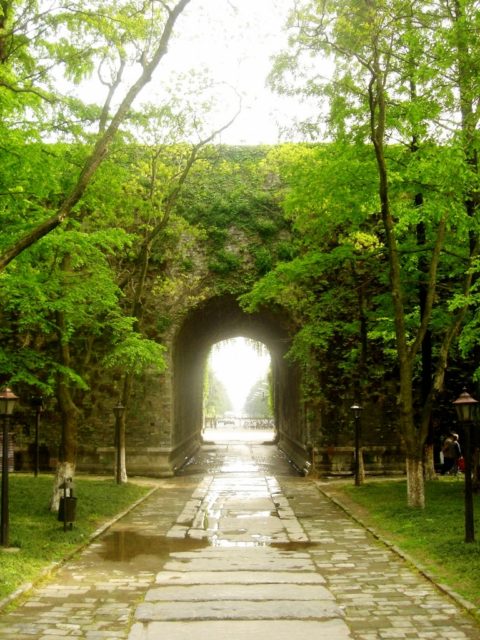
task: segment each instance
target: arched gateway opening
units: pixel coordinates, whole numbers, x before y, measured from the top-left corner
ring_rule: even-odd
[[[284,359],[290,345],[290,336],[287,318],[277,311],[268,308],[253,314],[245,313],[233,296],[219,296],[202,303],[190,312],[177,332],[173,346],[173,380],[174,398],[173,445],[182,456],[176,456],[177,461],[184,460],[200,446],[203,423],[203,390],[205,366],[212,345],[226,339],[242,336],[261,342],[266,346],[271,356],[273,411],[279,445],[296,464],[303,465],[308,456],[303,441],[303,419],[300,400],[300,382],[298,368]]]
[[[205,442],[219,443],[232,442],[261,442],[266,443],[274,441],[276,433],[272,410],[271,375],[271,359],[269,351],[263,343],[243,336],[237,337],[214,343],[209,353],[204,379],[203,420],[203,438]]]

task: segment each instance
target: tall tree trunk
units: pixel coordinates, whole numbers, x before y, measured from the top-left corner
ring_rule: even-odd
[[[436,478],[433,450],[434,440],[433,428],[431,418],[431,411],[432,405],[430,401],[432,385],[432,339],[431,330],[427,328],[424,339],[421,346],[421,373],[420,400],[422,409],[422,413],[428,421],[428,433],[425,445],[424,454],[424,473],[426,481]],[[427,297],[428,275],[429,268],[428,261],[424,253],[421,253],[419,260],[419,270],[420,278],[418,290],[420,311],[420,316],[423,321],[425,314]],[[425,250],[426,243],[426,231],[424,222],[420,222],[417,226],[417,245]],[[415,195],[415,206],[420,207],[423,203],[423,197],[421,193]],[[428,410],[428,418],[424,413]]]
[[[407,500],[408,506],[415,507],[425,507],[425,492],[423,457],[413,457],[407,456],[406,462],[407,466]]]
[[[369,85],[370,130],[377,166],[379,182],[378,191],[383,225],[385,232],[389,264],[389,272],[390,290],[393,306],[399,381],[398,405],[400,430],[406,450],[407,490],[407,501],[410,506],[424,508],[425,502],[423,468],[423,449],[425,434],[415,427],[413,399],[413,361],[418,350],[423,341],[428,325],[428,321],[433,301],[434,290],[429,289],[425,302],[425,312],[412,347],[407,341],[407,336],[400,261],[395,230],[395,224],[390,207],[388,172],[385,155],[386,100],[384,82],[384,72],[381,67],[375,32],[372,39],[372,61],[370,66],[371,78]],[[432,257],[429,273],[429,286],[434,282],[435,264]]]
[[[354,269],[354,275],[357,282],[357,297],[359,313],[360,329],[359,335],[360,343],[360,354],[358,364],[358,378],[355,384],[355,395],[354,399],[361,407],[363,403],[364,389],[366,384],[367,368],[368,346],[368,323],[365,296],[365,285],[361,280],[361,273]],[[365,481],[365,472],[361,432],[361,422],[355,427],[359,429],[358,466],[358,477],[356,477],[356,483],[361,486]]]
[[[133,300],[130,313],[136,320],[134,329],[138,330],[142,314],[142,300],[145,290],[145,285],[149,266],[151,246],[151,242],[147,242],[142,245],[136,266],[136,272],[138,269],[138,275],[135,271],[133,277],[137,276],[134,285]],[[126,372],[123,377],[123,384],[121,401],[125,409],[120,419],[117,445],[120,451],[120,473],[119,475],[121,483],[127,483],[128,479],[126,464],[126,417],[130,399],[133,381],[133,377],[130,372]],[[165,218],[161,224],[166,224]]]
[[[126,409],[120,417],[119,430],[118,434],[119,438],[117,445],[119,448],[120,470],[120,483],[123,484],[128,482],[126,459],[126,416],[131,394],[132,382],[132,377],[128,372],[124,377],[121,402]]]
[[[50,507],[53,512],[58,510],[62,487],[68,479],[73,479],[76,467],[78,410],[72,398],[69,386],[69,381],[65,373],[60,373],[58,377],[56,394],[61,418],[61,439],[58,462],[54,480],[53,490]],[[65,339],[65,321],[63,313],[57,312],[57,321],[60,337],[60,354],[62,365],[66,368],[70,367],[70,351],[68,343]],[[64,261],[63,268],[67,267],[69,260],[68,256]]]
[[[420,213],[420,221],[416,227],[416,239],[417,245],[420,249],[418,268],[419,275],[418,294],[421,324],[427,323],[424,338],[421,344],[421,367],[420,398],[421,414],[419,418],[422,424],[422,417],[428,424],[428,431],[423,458],[425,479],[431,479],[435,477],[433,450],[433,428],[431,420],[431,411],[432,405],[431,401],[432,379],[433,370],[432,365],[432,334],[428,322],[428,297],[429,275],[429,261],[426,254],[427,236],[426,225]],[[407,68],[410,96],[410,101],[414,104],[418,102],[418,93],[416,75],[416,53],[410,49],[408,55],[408,64]],[[416,125],[412,122],[412,137],[410,148],[412,155],[418,153],[421,133]],[[424,202],[423,193],[419,191],[414,195],[414,208],[422,208]],[[407,19],[409,32],[413,31],[413,6]]]
[[[65,382],[60,382],[57,394],[57,399],[59,406],[61,418],[61,441],[58,461],[54,479],[54,484],[50,507],[52,511],[58,511],[63,486],[66,481],[74,478],[76,466],[77,438],[77,421],[78,411],[71,398],[70,392]]]

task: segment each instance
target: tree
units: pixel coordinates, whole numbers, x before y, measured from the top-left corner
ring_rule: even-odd
[[[135,257],[127,279],[123,283],[124,287],[129,285],[131,300],[130,314],[136,319],[136,328],[141,325],[147,286],[146,282],[149,275],[151,258],[161,250],[162,236],[170,223],[174,208],[191,171],[201,152],[217,135],[230,126],[238,114],[237,114],[225,124],[192,145],[183,144],[175,146],[169,145],[167,152],[167,160],[164,159],[165,145],[159,144],[143,149],[148,166],[148,172],[140,172],[141,182],[147,185],[145,189],[137,188],[137,196],[139,196],[146,220],[138,239],[137,255]],[[120,416],[119,433],[120,460],[121,468],[119,476],[123,482],[127,482],[127,475],[125,457],[125,412]],[[132,372],[124,369],[121,401],[124,407],[128,407],[131,393],[133,378]],[[193,122],[186,124],[198,128],[198,112]],[[155,120],[150,112],[149,117],[150,126]],[[182,128],[182,133],[184,137],[187,131]]]
[[[74,34],[79,40],[82,48],[84,34],[93,31],[94,42],[88,41],[89,46],[87,60],[81,68],[80,76],[91,70],[95,60],[111,67],[110,78],[104,81],[108,87],[107,96],[103,107],[98,116],[98,133],[69,190],[56,201],[54,208],[48,203],[43,203],[44,216],[34,222],[28,229],[12,240],[9,246],[3,248],[0,258],[0,271],[21,253],[70,218],[90,183],[97,170],[104,160],[118,131],[127,117],[135,99],[151,80],[154,72],[166,54],[176,21],[191,0],[180,0],[170,9],[165,2],[125,2],[121,8],[104,1],[101,7],[92,5],[88,2],[62,5],[52,18],[53,23],[48,25],[54,31],[74,24]],[[10,51],[9,41],[18,37],[13,12],[15,3],[7,2],[3,6],[4,31],[0,45],[0,51]],[[112,107],[114,97],[121,84],[128,60],[132,64],[139,61],[141,69],[136,79],[125,92],[116,108]],[[23,28],[25,44],[18,49],[31,61],[36,50],[37,42],[28,38],[22,15],[17,18]],[[61,37],[54,50],[60,55],[66,48],[71,55],[69,62],[78,64],[82,52],[75,48],[73,52]],[[25,90],[36,95],[40,93],[33,85],[25,89],[17,88],[15,80],[7,86],[12,92]],[[9,69],[15,70],[15,59],[11,62],[4,52],[4,63],[9,61]],[[25,9],[29,13],[35,10],[35,3],[27,2]],[[74,74],[75,64],[69,64],[66,71]],[[103,37],[102,46],[98,47],[97,37]],[[116,65],[110,54],[111,49],[115,52]],[[42,75],[47,72],[43,69],[36,71]]]
[[[448,70],[465,68],[468,56],[478,49],[478,43],[472,38],[474,14],[471,2],[455,4],[454,29],[447,27],[448,37],[457,34],[457,60],[443,57],[445,67],[440,70],[432,64],[432,34],[440,33],[433,50],[436,55],[445,43],[445,15],[438,19],[433,3],[416,4],[408,1],[366,1],[340,4],[326,1],[299,4],[292,13],[291,26],[297,29],[291,41],[295,53],[280,58],[272,79],[284,78],[287,71],[302,65],[304,52],[312,56],[326,51],[333,56],[336,66],[332,80],[319,87],[318,74],[310,76],[297,91],[328,96],[331,102],[330,131],[338,140],[362,141],[370,138],[377,171],[378,217],[382,226],[381,239],[389,265],[389,288],[399,381],[398,394],[399,424],[407,455],[408,501],[411,506],[424,506],[423,473],[423,448],[428,429],[432,398],[441,386],[449,350],[466,310],[465,298],[459,301],[459,285],[463,286],[463,294],[469,291],[471,275],[467,269],[465,282],[449,288],[447,297],[438,295],[439,272],[448,230],[454,228],[463,235],[470,225],[467,219],[472,217],[465,205],[471,198],[472,156],[463,145],[464,158],[459,157],[456,137],[445,136],[440,147],[432,135],[433,127],[447,112],[468,113],[470,108],[460,96],[460,110],[452,97],[466,79],[465,72],[457,74],[458,84],[450,86],[451,92],[442,90]],[[444,323],[438,331],[438,348],[434,379],[423,399],[422,417],[417,419],[415,387],[419,354],[440,316]],[[411,274],[421,252],[420,266],[420,311],[418,294],[412,299]],[[411,228],[424,233],[415,259],[409,238]],[[438,166],[435,154],[448,162],[448,173]],[[449,304],[458,307],[458,312],[448,318],[444,312]],[[459,250],[468,263],[477,251],[471,241],[470,256]],[[404,151],[392,144],[394,138],[405,145]],[[467,32],[469,45],[462,50],[458,43],[465,45]],[[441,170],[435,177],[432,173],[433,167]],[[470,81],[468,95],[474,95]],[[459,24],[464,29],[458,38]]]
[[[179,118],[173,105],[134,115],[137,139],[143,134],[150,141],[153,136],[158,138],[156,145],[117,142],[112,149],[112,157],[106,159],[81,201],[81,211],[88,212],[79,223],[71,221],[21,255],[2,276],[7,280],[10,276],[12,289],[23,281],[19,275],[26,264],[44,277],[43,268],[49,264],[48,287],[44,287],[35,322],[52,325],[51,334],[60,346],[58,357],[52,356],[52,367],[58,374],[50,385],[36,379],[36,383],[55,395],[62,418],[62,437],[52,506],[56,509],[59,488],[66,477],[74,477],[77,442],[77,421],[84,398],[91,391],[89,371],[96,362],[115,372],[121,383],[117,393],[124,406],[128,408],[131,384],[146,368],[162,370],[164,363],[161,346],[149,338],[142,321],[147,299],[165,276],[159,266],[159,260],[164,261],[168,252],[175,252],[180,260],[177,235],[185,233],[188,225],[180,222],[174,211],[177,198],[199,154],[219,131],[215,131],[191,146],[185,142],[167,146],[159,136],[165,136],[170,141],[187,137],[189,126],[198,134],[200,125],[198,109],[193,120]],[[44,147],[40,149],[55,156],[52,172],[61,175],[72,147]],[[16,314],[27,306],[21,298],[21,290],[16,288],[12,304],[5,304],[5,311]],[[125,418],[120,428],[121,478],[126,483],[125,446]],[[21,322],[33,333],[36,329],[30,312],[29,321],[22,317]],[[27,379],[26,367],[15,372],[16,380]],[[176,106],[185,117],[185,103]],[[31,166],[26,162],[21,168],[28,174]],[[14,320],[10,327],[19,331]],[[40,253],[49,247],[46,256]],[[22,178],[16,167],[17,178]]]
[[[309,437],[318,445],[338,443],[341,429],[342,420],[338,419],[339,403],[343,397],[347,408],[363,392],[373,395],[392,368],[392,362],[381,364],[378,347],[373,336],[373,298],[380,293],[383,258],[376,230],[365,226],[365,213],[375,202],[375,190],[372,184],[374,165],[365,145],[334,144],[284,145],[269,152],[268,164],[279,176],[284,214],[292,224],[291,253],[278,263],[267,275],[256,282],[250,292],[241,297],[249,311],[271,302],[286,309],[296,328],[289,356],[301,366],[303,395],[308,421]],[[335,409],[335,431],[324,428],[318,433],[319,414],[326,416]]]
[[[207,366],[207,368],[204,380],[204,411],[205,417],[215,420],[220,416],[224,415],[228,411],[232,410],[232,402],[229,396],[225,385],[218,379],[210,366]]]
[[[82,224],[97,209],[88,190],[111,149],[120,127],[130,116],[133,103],[148,82],[165,55],[177,20],[191,0],[181,0],[171,8],[167,4],[147,0],[118,3],[62,2],[39,12],[35,2],[2,3],[0,40],[1,106],[5,116],[4,123],[16,133],[5,136],[6,167],[20,163],[26,174],[34,169],[30,159],[35,161],[45,184],[43,159],[51,154],[58,160],[59,151],[44,145],[32,145],[33,140],[53,131],[55,136],[66,135],[72,140],[80,136],[82,144],[69,150],[72,161],[63,175],[52,171],[58,181],[34,191],[28,178],[22,183],[18,181],[19,173],[12,170],[5,183],[2,214],[3,225],[0,246],[0,272],[67,220]],[[77,408],[71,390],[72,379],[85,384],[75,370],[79,363],[72,360],[73,337],[78,331],[79,304],[96,309],[86,295],[76,300],[77,308],[53,305],[56,331],[60,346],[55,389],[63,419],[61,451],[52,504],[54,508],[58,500],[58,488],[66,477],[72,476],[75,466]],[[109,358],[111,364],[121,352],[127,377],[153,358],[162,363],[158,346],[144,341],[126,317],[123,322],[117,307],[117,331]],[[89,107],[78,101],[60,95],[55,83],[55,69],[61,65],[65,68],[65,78],[78,83],[97,69],[100,82],[107,89],[103,108]],[[72,280],[85,266],[74,250],[70,254],[62,246],[54,260],[63,276],[59,278],[59,289],[65,289],[62,299],[67,301]],[[19,127],[17,121],[28,112],[37,116],[38,129]],[[106,297],[110,304],[118,305],[119,296],[112,279],[110,285],[112,294]],[[138,64],[141,68],[135,81],[123,81]],[[99,291],[98,285],[86,279],[84,283]],[[16,160],[25,156],[25,162]]]
[[[248,394],[242,411],[250,418],[272,418],[273,416],[270,393],[270,386],[268,378],[266,378],[259,380],[253,385]]]

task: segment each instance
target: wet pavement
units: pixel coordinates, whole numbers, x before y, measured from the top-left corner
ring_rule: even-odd
[[[207,444],[178,477],[158,481],[157,491],[30,594],[24,604],[0,616],[0,638],[33,639],[71,638],[147,640],[213,640],[224,637],[230,640],[298,640],[313,636],[332,640],[443,639],[480,639],[480,626],[443,593],[370,534],[319,491],[314,481],[297,476],[274,445],[237,443]]]

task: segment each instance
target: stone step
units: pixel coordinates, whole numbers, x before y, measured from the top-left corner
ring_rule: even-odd
[[[312,569],[307,572],[259,571],[199,571],[163,571],[156,576],[156,584],[181,585],[214,585],[218,584],[222,585],[231,584],[239,585],[258,584],[285,584],[300,585],[325,584],[325,578]]]
[[[135,623],[130,633],[129,640],[227,640],[308,640],[312,639],[337,640],[352,640],[347,627],[343,621],[337,619],[320,621],[284,621],[278,622],[270,620],[266,621],[225,621],[175,622],[152,622],[147,625],[140,623]]]
[[[151,602],[177,602],[184,601],[197,602],[201,601],[240,600],[251,601],[274,600],[302,601],[327,600],[333,600],[332,594],[324,587],[319,585],[293,584],[216,584],[212,585],[200,584],[196,585],[170,586],[166,585],[150,589],[145,600]]]
[[[293,557],[263,556],[248,557],[243,555],[239,557],[227,554],[223,557],[202,557],[186,559],[173,559],[166,562],[163,570],[170,571],[230,571],[234,570],[249,571],[312,571],[313,567],[310,559]]]
[[[211,620],[321,620],[342,617],[342,611],[332,600],[294,601],[278,600],[260,601],[238,600],[214,600],[210,601],[181,602],[143,602],[138,607],[135,614],[136,621],[154,621]]]

